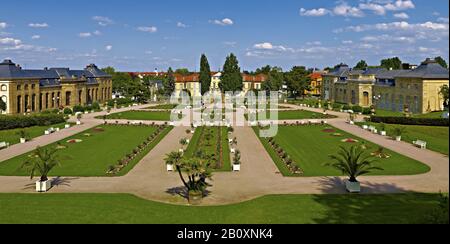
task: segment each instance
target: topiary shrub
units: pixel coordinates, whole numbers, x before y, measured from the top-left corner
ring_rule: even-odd
[[[65,115],[70,115],[74,112],[69,108],[65,108],[63,112]]]
[[[357,106],[353,106],[351,109],[356,113],[362,113],[363,109],[361,106],[355,105]]]
[[[85,110],[83,106],[79,105],[77,105],[73,107],[73,113],[75,113],[79,112],[84,113]]]

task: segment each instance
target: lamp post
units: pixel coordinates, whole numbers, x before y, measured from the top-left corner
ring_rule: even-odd
[[[381,100],[382,96],[380,95],[376,95],[372,97],[374,98],[373,99],[375,106],[372,107],[371,111],[372,115],[375,115],[376,111],[375,107],[377,107],[380,100]]]

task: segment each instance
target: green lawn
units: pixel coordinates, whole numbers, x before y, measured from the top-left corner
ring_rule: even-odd
[[[187,148],[185,153],[185,157],[193,157],[197,151],[202,150],[204,154],[209,155],[214,154],[216,158],[222,157],[221,163],[221,167],[214,168],[214,171],[231,171],[230,155],[230,151],[228,141],[227,127],[198,127],[195,132]],[[217,147],[220,143],[222,146],[222,155],[219,155]],[[205,135],[209,133],[212,135],[210,141],[208,142]],[[220,141],[218,133],[221,133],[221,139]],[[214,163],[213,167],[215,167]]]
[[[416,140],[421,140],[427,142],[427,148],[434,151],[449,155],[449,127],[428,126],[406,125],[401,125],[385,124],[387,133],[389,135],[393,135],[393,129],[396,127],[406,127],[406,133],[402,135],[402,140],[411,143]],[[376,123],[358,123],[359,126],[365,124],[370,125],[374,125],[380,131],[380,124]]]
[[[17,133],[22,130],[26,131],[30,137],[31,138],[35,138],[44,135],[44,131],[52,127],[54,128],[58,128],[63,129],[66,123],[59,123],[61,124],[57,124],[45,126],[36,126],[25,128],[21,128],[6,130],[0,130],[0,142],[7,142],[11,144],[9,145],[18,144],[20,141],[20,137]]]
[[[321,113],[319,113],[303,110],[293,110],[291,111],[278,111],[278,120],[291,120],[312,119],[320,119],[335,118],[335,116],[329,115],[325,115]],[[264,119],[270,119],[270,112],[272,111],[266,111],[266,118]],[[248,118],[249,114],[246,114],[245,116],[247,120]],[[259,112],[258,114],[258,118],[260,116]],[[263,118],[259,118],[257,119],[261,119]]]
[[[378,116],[391,117],[403,117],[406,115],[402,112],[400,112],[388,110],[377,109],[376,111],[376,115]],[[422,114],[413,114],[412,117],[417,118],[441,118],[443,113],[443,111],[438,111],[440,112],[434,112]]]
[[[358,224],[408,224],[427,223],[429,215],[437,209],[439,200],[438,194],[402,194],[380,195],[273,195],[261,197],[250,201],[232,205],[199,207],[179,206],[149,201],[128,194],[0,194],[0,223],[4,224],[39,223],[47,224],[62,223],[66,224],[75,223],[111,223],[182,224],[304,224],[318,223],[323,224],[337,223]]]
[[[100,127],[105,131],[98,131],[94,128],[60,141],[61,145],[65,146],[68,148],[58,150],[57,154],[62,166],[54,168],[51,172],[51,176],[105,176],[108,166],[117,164],[117,161],[130,153],[149,136],[156,130],[156,127],[138,126],[116,126],[111,125]],[[20,166],[26,159],[30,153],[27,153],[0,163],[0,175],[12,176],[11,175],[23,176],[28,175],[26,171],[19,170]],[[138,156],[126,167],[117,175],[122,175],[129,171],[140,159]],[[158,142],[172,128],[168,127],[160,135],[148,148],[148,151],[155,146]],[[66,143],[72,139],[80,139],[84,141],[78,143]],[[54,143],[45,147],[56,147],[58,143]],[[92,136],[85,136],[87,132]],[[140,154],[141,158],[146,154]]]
[[[167,111],[168,112],[157,111],[159,112],[153,111],[155,112],[149,111],[128,111],[126,112],[116,113],[108,115],[106,118],[109,119],[118,119],[137,120],[141,120],[162,121],[170,121],[170,119],[171,113]]]
[[[146,109],[163,110],[171,110],[177,107],[179,105],[175,104],[160,104],[162,105],[153,106],[145,108]]]
[[[337,153],[340,146],[362,145],[362,139],[340,130],[326,126],[317,125],[315,126],[280,126],[275,140],[291,157],[304,172],[304,176],[336,176],[342,173],[331,167],[323,165],[330,162],[329,155]],[[378,159],[375,165],[383,168],[383,171],[375,171],[370,175],[411,175],[429,172],[429,167],[417,161],[401,155],[392,151],[385,149],[385,153],[392,155],[387,159]],[[283,175],[291,175],[269,144],[267,139],[260,138],[262,142]],[[365,141],[365,145],[370,153],[377,151],[379,146],[369,142]],[[357,139],[359,143],[349,143],[340,141],[347,138]],[[335,130],[335,132],[322,132],[327,128]],[[333,136],[332,133],[340,133],[342,136]],[[254,127],[255,131],[258,136],[258,128]]]

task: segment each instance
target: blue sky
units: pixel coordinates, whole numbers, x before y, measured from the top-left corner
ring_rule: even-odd
[[[300,0],[226,0],[198,0],[194,1],[176,0],[154,1],[130,0],[89,0],[67,1],[45,0],[2,1],[0,12],[0,58],[10,58],[27,68],[60,67],[82,68],[89,63],[95,63],[100,66],[113,66],[122,71],[151,71],[156,68],[164,70],[171,66],[176,68],[185,67],[194,70],[198,69],[200,54],[206,52],[213,70],[220,70],[227,54],[232,52],[237,55],[243,69],[252,70],[266,64],[280,66],[286,70],[295,65],[321,68],[343,62],[353,65],[360,59],[365,59],[370,64],[378,64],[381,58],[398,56],[405,62],[418,63],[426,58],[441,55],[447,60],[449,55],[449,0],[355,0],[341,1],[319,0],[312,1]]]

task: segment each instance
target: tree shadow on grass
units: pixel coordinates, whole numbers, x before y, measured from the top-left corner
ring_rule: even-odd
[[[391,183],[381,184],[363,182],[362,187],[362,194],[355,194],[345,193],[345,185],[342,179],[338,177],[327,177],[322,179],[323,192],[328,194],[316,195],[313,196],[313,200],[321,205],[321,213],[317,214],[320,216],[313,219],[314,223],[327,224],[372,224],[401,223],[420,223],[424,221],[424,216],[436,206],[437,194],[420,194],[407,191]],[[382,194],[363,194],[365,193],[384,193]],[[396,194],[384,194],[386,193],[398,193]]]
[[[167,189],[166,192],[167,193],[173,196],[180,196],[185,199],[188,199],[188,193],[187,188],[183,186],[178,186],[180,187],[175,187]],[[205,190],[203,194],[203,197],[205,197],[209,196],[211,192],[207,190]]]

